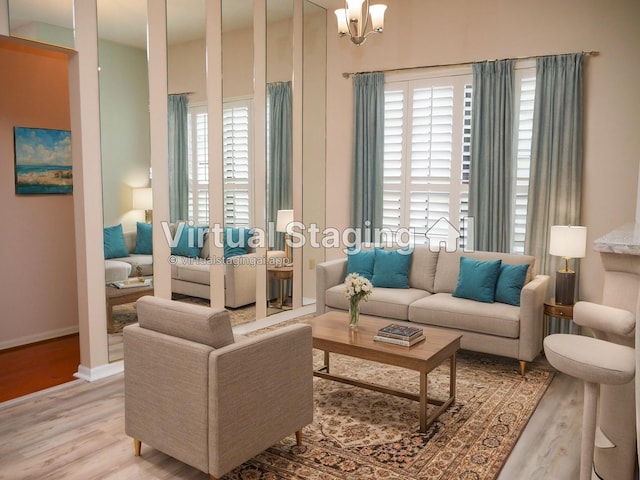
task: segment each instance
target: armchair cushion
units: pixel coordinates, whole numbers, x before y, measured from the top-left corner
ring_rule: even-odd
[[[229,313],[223,309],[212,309],[208,307],[180,302],[175,302],[157,297],[145,296],[138,300],[137,305],[138,320],[140,327],[217,348],[221,348],[234,342]]]

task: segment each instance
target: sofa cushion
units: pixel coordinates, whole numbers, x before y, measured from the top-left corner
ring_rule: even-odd
[[[453,293],[454,297],[470,299],[486,303],[493,303],[495,298],[495,291],[501,265],[501,260],[481,261],[462,256],[460,259],[459,273],[457,285]]]
[[[408,309],[410,304],[430,294],[423,290],[410,288],[402,289],[375,287],[372,292],[367,301],[361,301],[359,304],[361,313],[395,319],[404,320],[408,319]],[[349,310],[349,301],[344,294],[344,285],[340,284],[330,288],[325,293],[325,304],[327,307],[344,310]]]
[[[358,250],[350,249],[347,253],[347,269],[346,274],[347,276],[352,273],[356,273],[364,277],[370,281],[372,281],[374,272],[375,256],[375,250]]]
[[[140,327],[203,344],[216,348],[221,348],[234,342],[229,313],[223,309],[213,309],[208,307],[149,296],[145,296],[137,301],[137,314]]]
[[[178,256],[175,263],[171,265],[171,278],[188,282],[205,285],[210,285],[210,263],[204,260],[199,261],[191,258]]]
[[[456,289],[459,270],[459,260],[461,256],[483,261],[500,259],[502,262],[510,264],[521,264],[525,263],[529,264],[525,285],[535,277],[535,257],[524,255],[490,252],[466,252],[462,251],[448,252],[443,250],[439,254],[436,269],[436,274],[434,282],[434,293],[451,293]]]
[[[379,287],[403,289],[409,288],[409,282],[408,277],[413,251],[409,249],[402,250],[398,249],[390,250],[384,250],[380,248],[375,248],[375,260],[372,280],[373,287]]]
[[[135,247],[133,253],[137,254],[150,255],[153,253],[152,244],[152,224],[137,222],[136,225],[136,240]]]
[[[171,255],[182,256],[192,258],[197,258],[202,250],[208,230],[208,226],[193,226],[183,223],[177,226],[174,241],[176,242],[175,246],[171,248]]]
[[[125,243],[122,225],[120,224],[113,226],[103,228],[104,257],[105,259],[109,259],[128,256],[129,254]]]
[[[413,322],[437,326],[510,338],[518,338],[520,327],[520,307],[499,303],[489,304],[461,298],[457,298],[447,293],[437,293],[415,301],[409,307],[409,314],[408,319]]]
[[[413,252],[411,264],[409,272],[409,284],[411,288],[415,288],[425,290],[431,293],[434,293],[434,283],[438,258],[438,252],[433,252],[426,246],[421,245],[415,247]]]
[[[230,227],[224,227],[223,236],[224,258],[228,258],[241,255],[247,254],[249,249],[249,243],[254,231],[253,229]]]
[[[520,295],[525,282],[528,268],[528,264],[513,265],[502,263],[495,290],[495,301],[516,306],[520,306]]]

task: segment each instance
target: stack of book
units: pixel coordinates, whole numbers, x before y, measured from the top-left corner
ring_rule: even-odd
[[[391,324],[384,327],[380,328],[374,338],[375,341],[383,342],[398,345],[407,346],[411,346],[425,339],[423,329],[417,327],[394,324]]]

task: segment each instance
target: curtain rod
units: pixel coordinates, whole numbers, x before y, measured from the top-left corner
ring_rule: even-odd
[[[395,68],[371,71],[353,72],[344,72],[342,75],[345,79],[358,74],[381,72],[385,73],[388,72],[396,72],[410,70],[442,67],[465,66],[472,65],[475,63],[482,63],[480,62],[460,62],[456,63],[442,64]],[[534,59],[551,55],[534,55],[532,56],[525,56],[508,58],[508,60],[525,60]],[[583,51],[582,53],[588,56],[596,56],[600,53],[597,51]]]

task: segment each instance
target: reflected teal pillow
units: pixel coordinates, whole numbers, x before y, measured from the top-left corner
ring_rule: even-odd
[[[118,225],[104,228],[103,232],[104,254],[105,259],[128,257],[129,253],[125,244],[123,232],[121,223]]]
[[[241,255],[247,254],[249,250],[249,243],[250,239],[254,233],[252,229],[231,227],[224,227],[223,236],[224,258],[228,258]]]
[[[459,275],[457,285],[453,293],[454,297],[470,299],[486,303],[494,303],[495,297],[496,285],[500,271],[501,264],[501,260],[487,261],[480,261],[465,257],[460,257],[460,264]]]
[[[413,252],[413,249],[393,250],[384,250],[376,247],[375,252],[375,260],[372,281],[373,287],[400,288],[410,288],[408,278],[409,270]]]
[[[495,301],[516,306],[520,306],[520,299],[521,291],[524,285],[529,265],[525,263],[516,265],[506,264],[502,264],[496,286],[495,295]]]
[[[347,258],[347,274],[356,273],[371,281],[373,277],[374,272],[375,254],[375,250],[357,250],[349,247]]]
[[[184,224],[184,226],[181,232],[179,225],[175,235],[178,236],[176,246],[171,248],[171,255],[183,256],[193,258],[198,258],[208,231],[208,226],[191,226]]]
[[[137,222],[136,244],[133,253],[138,254],[152,254],[152,224]]]

